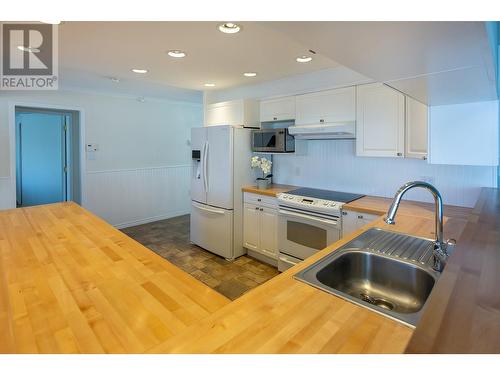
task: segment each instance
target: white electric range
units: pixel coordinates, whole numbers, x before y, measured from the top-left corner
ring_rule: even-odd
[[[278,241],[279,256],[278,261],[278,268],[281,272],[287,269],[340,239],[342,231],[341,215],[344,204],[360,198],[364,195],[333,191],[308,188],[302,188],[279,194],[278,199],[279,208]]]

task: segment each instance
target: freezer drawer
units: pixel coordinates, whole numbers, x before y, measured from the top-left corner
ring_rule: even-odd
[[[190,238],[191,242],[213,253],[228,259],[234,258],[233,249],[233,211],[215,207],[203,204],[193,201],[191,209],[190,228]]]

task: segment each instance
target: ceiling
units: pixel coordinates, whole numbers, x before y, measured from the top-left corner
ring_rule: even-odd
[[[203,83],[216,83],[214,90],[222,89],[280,79],[285,77],[340,66],[335,61],[320,54],[313,55],[314,59],[308,63],[296,63],[295,58],[300,55],[309,54],[307,46],[298,42],[284,34],[267,27],[265,23],[249,22],[241,22],[242,30],[236,34],[224,34],[217,29],[218,22],[65,22],[59,26],[59,61],[61,73],[61,83],[65,86],[87,86],[104,90],[118,87],[128,92],[136,91],[138,96],[150,94],[156,96],[164,90],[169,90],[168,95],[190,95],[185,90],[207,90]],[[188,53],[185,58],[177,59],[169,57],[166,52],[177,48]],[[132,68],[147,68],[149,73],[142,75],[131,72]],[[256,77],[244,77],[243,72],[258,72]],[[108,77],[116,77],[120,79],[119,83],[112,82]]]
[[[449,104],[497,99],[495,67],[484,22],[241,22],[242,30],[235,34],[224,34],[217,29],[219,22],[65,22],[59,26],[59,61],[62,87],[76,87],[118,92],[123,94],[188,100],[200,102],[202,97],[201,90],[219,91],[264,83],[326,70],[346,67],[370,80],[383,82],[429,105]],[[169,57],[166,52],[175,49],[186,51],[187,57],[179,59]],[[305,54],[314,56],[310,63],[297,63],[294,58]],[[148,73],[142,75],[131,72],[132,67],[148,69]],[[244,77],[243,72],[258,72],[256,77]],[[206,88],[203,83],[216,83],[214,88]],[[112,82],[108,77],[120,78],[120,83]]]
[[[495,66],[492,52],[489,42],[485,22],[271,22],[266,25],[308,46],[350,68],[377,81],[385,83],[427,104],[436,105],[469,102],[496,99]]]

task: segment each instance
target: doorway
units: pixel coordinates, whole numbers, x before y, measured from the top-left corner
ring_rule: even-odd
[[[79,167],[80,163],[79,142],[79,128],[78,113],[71,111],[65,111],[37,108],[15,107],[16,157],[16,207],[24,207],[73,200],[80,203],[80,194]]]

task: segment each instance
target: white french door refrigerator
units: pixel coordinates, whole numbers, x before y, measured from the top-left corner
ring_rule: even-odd
[[[192,201],[190,227],[190,238],[191,242],[211,252],[230,260],[246,253],[242,245],[243,218],[241,186],[253,183],[253,174],[250,166],[251,150],[250,129],[227,126],[212,126],[214,127],[193,128],[191,132],[192,161],[191,184],[191,197]]]

